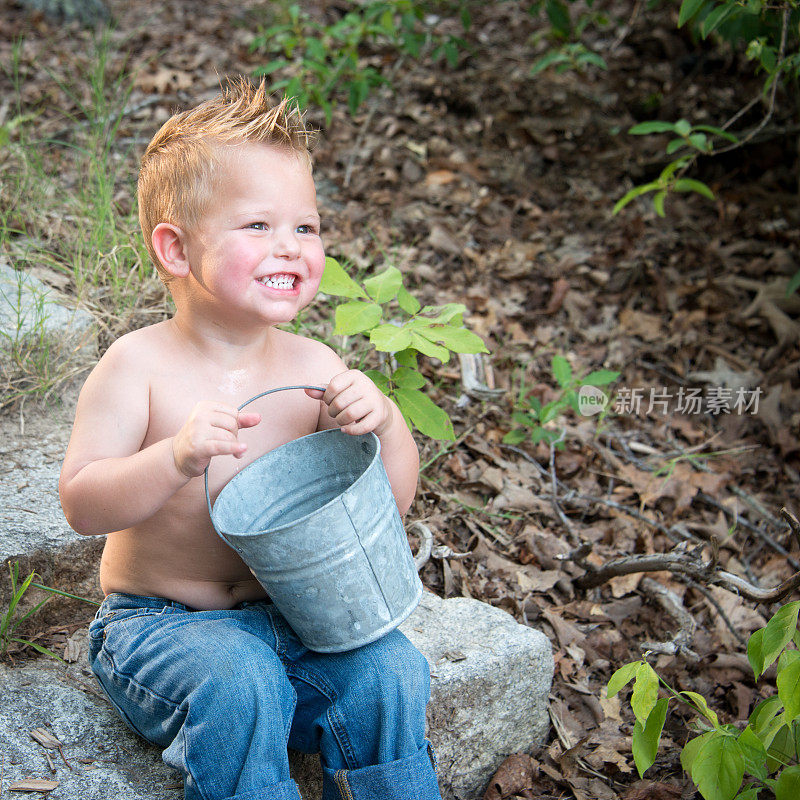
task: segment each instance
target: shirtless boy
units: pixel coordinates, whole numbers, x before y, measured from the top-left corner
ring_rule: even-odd
[[[399,631],[347,654],[324,655],[306,651],[234,550],[215,533],[207,513],[202,475],[208,464],[212,499],[237,471],[266,452],[305,434],[337,426],[350,435],[373,431],[381,441],[383,460],[400,513],[407,511],[417,486],[418,452],[400,412],[362,372],[351,370],[327,346],[275,327],[291,321],[315,297],[325,264],[306,133],[301,117],[286,102],[272,107],[263,88],[239,79],[216,98],[169,119],[152,140],[142,160],[138,191],[141,226],[150,254],[176,305],[173,318],[123,336],[103,356],[81,390],[60,483],[61,502],[70,526],[83,535],[108,534],[100,566],[100,580],[105,599],[90,629],[92,669],[115,707],[132,728],[163,749],[163,760],[183,773],[186,800],[296,800],[301,796],[288,770],[287,747],[322,755],[324,800],[430,800],[440,797],[430,747],[423,735],[430,680],[427,663]],[[296,384],[325,385],[327,389],[275,393],[260,401],[258,411],[237,412],[237,406],[267,388]]]

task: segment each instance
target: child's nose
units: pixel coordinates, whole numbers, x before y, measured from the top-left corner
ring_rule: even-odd
[[[292,258],[297,258],[300,253],[300,245],[293,231],[283,229],[279,229],[276,233],[274,252],[277,257]]]

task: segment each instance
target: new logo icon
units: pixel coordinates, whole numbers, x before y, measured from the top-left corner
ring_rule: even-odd
[[[592,416],[600,413],[606,406],[608,402],[608,396],[601,390],[595,386],[587,385],[582,385],[578,392],[578,407],[582,416]]]

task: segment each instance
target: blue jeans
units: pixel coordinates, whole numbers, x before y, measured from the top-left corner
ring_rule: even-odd
[[[230,610],[196,611],[174,601],[116,593],[107,596],[90,627],[90,664],[106,694],[130,727],[163,750],[163,760],[183,773],[186,800],[300,800],[299,789],[289,773],[287,746],[308,753],[320,753],[323,770],[323,800],[440,800],[432,750],[424,735],[430,676],[427,661],[398,630],[369,645],[342,654],[319,654],[306,649],[274,606],[267,601],[245,602]]]

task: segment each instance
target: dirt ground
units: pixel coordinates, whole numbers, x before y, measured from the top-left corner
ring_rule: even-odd
[[[699,47],[676,28],[672,12],[620,1],[604,8],[625,23],[599,38],[608,71],[528,74],[533,57],[529,38],[540,25],[515,2],[475,6],[470,45],[455,68],[435,68],[384,52],[366,54],[375,62],[396,66],[392,87],[378,90],[354,119],[338,107],[329,126],[312,110],[311,119],[322,128],[314,160],[327,252],[361,266],[392,261],[423,303],[466,303],[469,327],[484,337],[491,354],[486,361],[499,397],[481,401],[463,391],[458,363],[425,365],[438,401],[454,420],[457,441],[447,444],[418,437],[424,469],[410,518],[431,528],[437,549],[421,573],[426,586],[445,596],[469,595],[498,606],[551,636],[556,658],[551,737],[542,747],[510,763],[487,790],[487,799],[514,797],[657,800],[694,796],[677,757],[688,736],[687,715],[670,714],[658,760],[640,782],[629,750],[633,718],[625,703],[606,699],[602,688],[616,668],[651,649],[651,661],[673,687],[703,693],[725,721],[741,721],[757,699],[775,691],[768,678],[755,683],[743,652],[746,639],[775,609],[745,601],[725,589],[664,571],[621,575],[596,588],[580,588],[586,568],[573,553],[583,543],[585,562],[596,568],[623,555],[664,553],[683,543],[702,546],[702,558],[761,586],[774,586],[798,568],[798,546],[778,514],[783,505],[797,513],[800,460],[800,302],[784,297],[786,282],[797,271],[800,246],[796,133],[779,112],[760,139],[741,151],[701,163],[696,175],[717,193],[714,203],[693,195],[669,198],[664,220],[643,200],[612,217],[613,203],[633,185],[655,177],[665,164],[662,140],[626,135],[633,123],[654,117],[720,124],[760,90],[735,57]],[[226,0],[201,7],[187,0],[152,3],[113,2],[112,62],[137,74],[119,135],[121,157],[136,157],[168,113],[215,94],[225,75],[252,72],[265,58],[248,48],[265,4]],[[0,55],[5,63],[15,37],[24,36],[25,104],[42,112],[36,124],[56,129],[75,104],[55,77],[76,75],[85,63],[92,33],[29,16],[16,4],[3,1]],[[638,388],[643,396],[639,414],[620,406],[601,421],[568,413],[562,421],[567,447],[553,453],[543,444],[504,445],[518,395],[551,400],[558,390],[550,365],[553,354],[565,355],[577,375],[601,368],[618,370],[617,401]],[[758,413],[678,411],[678,394],[699,387],[705,397],[740,388],[760,391]],[[680,624],[657,600],[652,580],[671,590],[697,627],[677,653],[667,652]],[[756,124],[764,110],[757,105],[739,124]],[[0,97],[11,88],[0,76]],[[131,203],[122,186],[117,202]],[[77,177],[64,173],[66,190]]]

